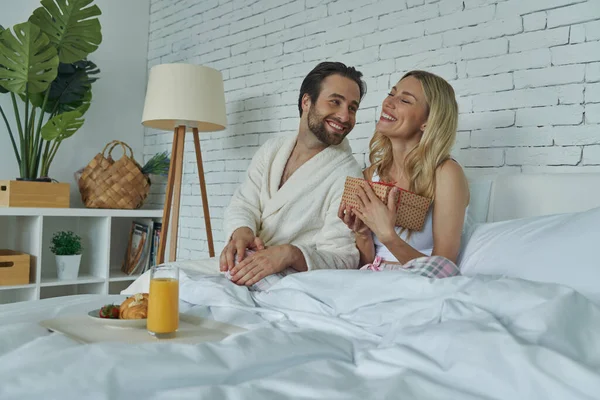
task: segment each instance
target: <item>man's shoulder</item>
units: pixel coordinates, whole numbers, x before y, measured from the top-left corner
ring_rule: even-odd
[[[362,169],[354,154],[347,138],[345,138],[342,143],[335,147],[334,154],[336,155],[330,160],[339,165],[333,170],[332,175],[355,176],[359,177],[362,176]]]
[[[351,154],[344,162],[340,163],[333,168],[327,178],[326,183],[329,187],[329,192],[333,194],[336,200],[340,197],[344,189],[346,178],[348,177],[363,178],[362,169],[354,157]]]
[[[280,135],[269,138],[267,141],[265,141],[261,147],[262,148],[266,148],[273,149],[280,148],[286,141],[290,140],[290,136],[285,136]]]
[[[268,158],[277,153],[277,152],[284,144],[289,138],[285,136],[277,136],[270,138],[263,143],[258,149],[255,153],[253,157],[255,159],[261,159]]]
[[[330,175],[333,176],[340,176],[347,177],[345,176],[362,177],[363,175],[362,168],[354,156],[350,153],[335,169],[333,169]]]

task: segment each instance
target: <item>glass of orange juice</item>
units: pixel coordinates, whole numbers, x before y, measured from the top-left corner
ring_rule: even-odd
[[[179,271],[178,267],[166,264],[151,267],[149,298],[147,320],[147,329],[150,334],[158,338],[174,338],[179,325]]]

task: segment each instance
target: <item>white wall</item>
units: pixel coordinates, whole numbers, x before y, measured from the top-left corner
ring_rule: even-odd
[[[97,64],[101,72],[99,80],[94,83],[92,88],[93,102],[85,117],[85,124],[74,136],[63,142],[50,169],[50,175],[57,180],[71,184],[71,206],[82,206],[79,192],[72,173],[84,166],[110,141],[116,139],[126,142],[134,149],[136,158],[143,163],[143,131],[141,121],[147,76],[147,55],[150,0],[130,0],[126,1],[98,0],[94,2],[101,10],[103,14],[99,17],[102,27],[103,41],[97,51],[90,55],[90,59]],[[6,28],[17,23],[25,22],[34,10],[41,5],[39,1],[31,0],[0,0],[0,24]],[[13,179],[19,176],[18,168],[4,122],[0,120],[0,179]],[[8,95],[0,95],[0,105],[12,116],[12,104]],[[117,159],[121,153],[114,151],[114,155]],[[16,127],[13,123],[13,132]]]
[[[356,66],[364,73],[369,91],[360,108],[357,126],[349,137],[358,159],[364,163],[380,104],[389,89],[407,70],[421,68],[440,74],[452,83],[459,97],[460,111],[460,130],[454,153],[470,175],[539,171],[600,172],[600,0],[286,0],[275,1],[263,0],[188,1],[151,0],[149,66],[169,62],[190,62],[211,66],[222,71],[225,81],[229,125],[226,131],[203,136],[202,142],[211,213],[218,252],[224,244],[221,230],[223,211],[236,187],[244,178],[250,159],[260,144],[275,134],[293,135],[298,125],[296,98],[303,77],[321,60],[337,60]],[[180,258],[199,258],[207,254],[200,199],[192,148],[188,145],[179,252]],[[171,136],[146,131],[144,152],[148,155],[170,148]],[[153,202],[161,203],[165,188],[155,184]]]

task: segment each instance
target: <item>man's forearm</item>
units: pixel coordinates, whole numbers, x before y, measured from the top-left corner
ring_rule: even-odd
[[[300,272],[308,271],[308,266],[305,258],[303,253],[301,252],[299,248],[293,245],[290,244],[286,245],[285,244],[288,260],[287,266],[288,265],[297,271]]]
[[[245,210],[241,209],[237,209],[230,212],[226,212],[226,217],[224,218],[223,229],[225,235],[229,235],[227,237],[228,241],[232,236],[235,231],[241,228],[246,227],[254,233],[256,230],[257,225],[254,219],[251,214]]]

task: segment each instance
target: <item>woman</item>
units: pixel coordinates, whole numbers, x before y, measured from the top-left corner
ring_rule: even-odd
[[[386,269],[412,268],[423,275],[440,277],[459,274],[455,264],[459,252],[461,235],[469,199],[468,183],[460,165],[450,157],[450,151],[455,141],[458,117],[458,108],[453,88],[441,77],[425,71],[411,71],[404,75],[394,87],[383,102],[381,115],[370,143],[370,166],[363,172],[366,180],[387,182],[434,200],[421,231],[411,232],[394,226],[395,208],[392,201],[388,201],[389,207],[378,199],[369,185],[365,184],[358,194],[359,208],[352,209],[342,202],[338,215],[355,234],[361,265],[379,270],[382,262]],[[444,264],[441,273],[424,272],[417,260]],[[425,259],[420,257],[439,256]]]

